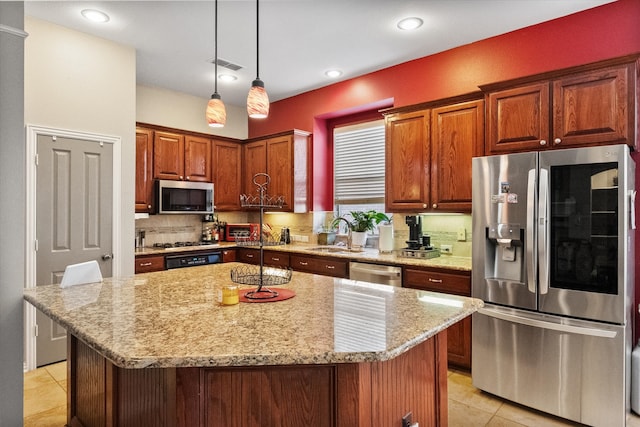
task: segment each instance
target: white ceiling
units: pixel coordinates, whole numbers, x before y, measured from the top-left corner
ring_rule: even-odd
[[[271,100],[274,101],[394,65],[524,27],[608,3],[613,0],[261,0],[260,5],[260,74]],[[214,1],[34,1],[26,0],[24,14],[134,47],[137,53],[137,84],[162,87],[206,98],[210,97],[214,84],[214,66],[207,61],[214,57]],[[243,106],[252,81],[256,76],[256,5],[254,0],[219,0],[218,57],[244,67],[234,73],[239,79],[232,83],[218,82],[218,91],[227,104]],[[86,8],[100,9],[110,15],[110,21],[102,24],[93,24],[84,19],[79,12]],[[407,16],[418,16],[424,20],[424,26],[413,32],[397,30],[396,21]],[[339,68],[345,73],[337,80],[328,79],[323,73],[330,68]],[[228,71],[219,66],[218,74]]]

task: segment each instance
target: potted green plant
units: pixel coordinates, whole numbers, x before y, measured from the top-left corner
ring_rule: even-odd
[[[374,230],[375,225],[382,223],[391,223],[391,218],[384,213],[373,210],[368,211],[351,211],[350,214],[351,218],[339,217],[333,221],[332,226],[336,227],[340,221],[344,221],[347,225],[351,236],[351,248],[364,248],[367,237],[367,232]]]

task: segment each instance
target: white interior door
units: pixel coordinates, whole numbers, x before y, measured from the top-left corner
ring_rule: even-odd
[[[98,261],[103,277],[110,277],[112,273],[112,241],[113,145],[96,141],[46,135],[37,135],[36,239],[37,243],[36,264],[36,285],[60,284],[66,265],[93,260]],[[37,311],[36,320],[37,327],[36,364],[40,366],[66,359],[66,331],[41,312]]]

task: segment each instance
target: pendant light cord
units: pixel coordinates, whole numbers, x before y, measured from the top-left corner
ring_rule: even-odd
[[[257,61],[256,67],[256,71],[257,79],[259,79],[259,0],[256,0],[256,63]]]
[[[218,57],[217,50],[218,40],[218,0],[215,0],[215,17],[214,21],[215,21],[214,37],[215,35],[214,46],[215,65],[214,70],[215,74],[214,79],[214,93],[217,93],[217,71],[218,63],[217,65]]]

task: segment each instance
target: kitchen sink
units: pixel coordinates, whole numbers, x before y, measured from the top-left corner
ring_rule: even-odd
[[[317,252],[332,253],[346,253],[351,252],[351,250],[344,246],[318,246],[320,247],[315,247],[308,249],[311,251]]]

